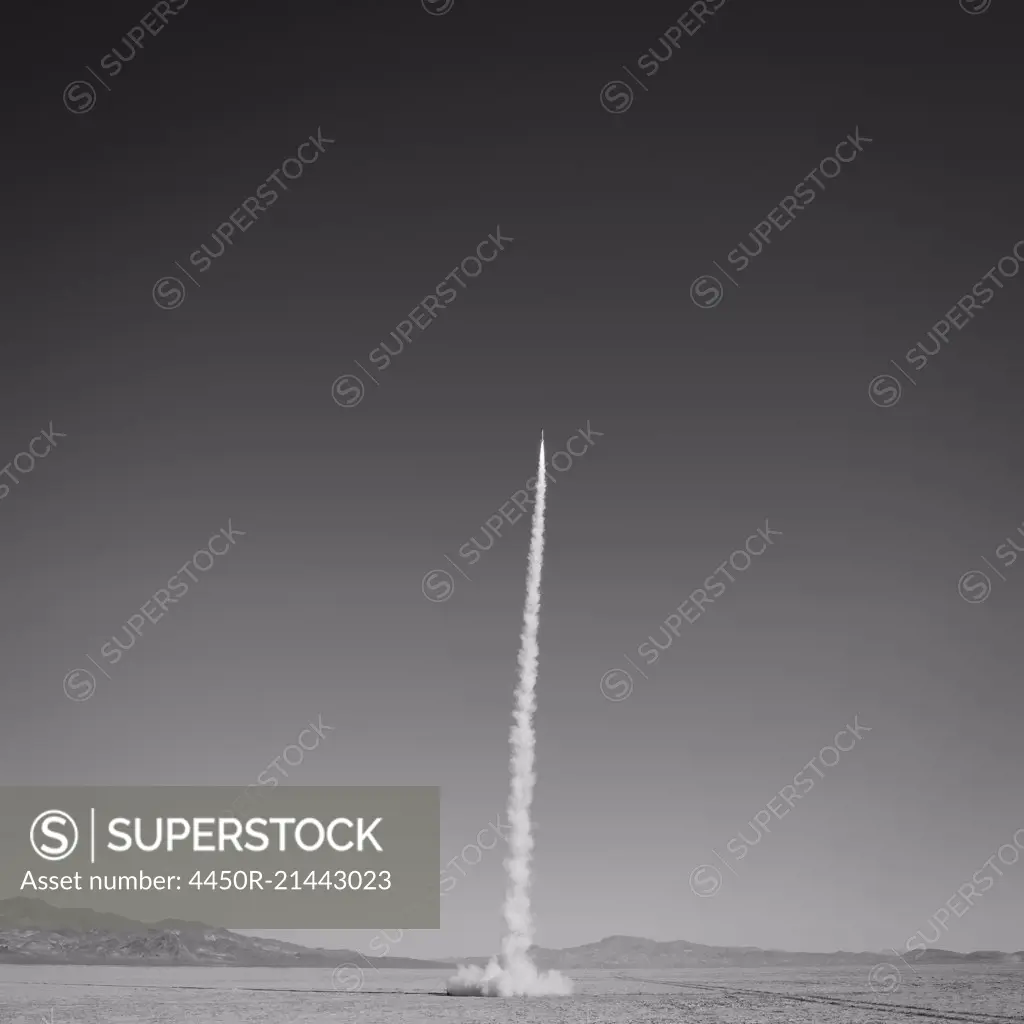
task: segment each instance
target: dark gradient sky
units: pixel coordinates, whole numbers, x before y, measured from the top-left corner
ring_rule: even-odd
[[[560,947],[615,933],[800,949],[900,946],[1022,826],[1020,637],[1024,570],[1009,568],[983,604],[962,600],[956,583],[1022,524],[1021,273],[936,355],[891,409],[873,405],[866,390],[1023,237],[1020,29],[1010,0],[972,17],[955,2],[729,2],[653,76],[623,115],[602,110],[598,95],[684,14],[687,4],[467,3],[433,17],[417,3],[266,5],[192,2],[77,116],[60,99],[146,11],[128,4],[27,10],[18,107],[8,134],[2,463],[50,423],[68,436],[0,501],[4,557],[0,766],[5,784],[249,784],[318,715],[335,730],[291,775],[296,784],[425,784],[442,786],[442,863],[472,842],[507,800],[507,749],[529,525],[513,525],[442,604],[425,601],[420,587],[532,474],[540,429],[553,450],[587,422],[604,436],[550,487],[541,637],[535,910],[540,944]],[[200,279],[177,310],[157,309],[150,292],[319,127],[334,143]],[[69,701],[61,686],[228,519],[247,535],[136,643],[87,701]],[[357,408],[339,408],[330,391],[497,226],[515,241],[382,373]],[[784,535],[682,633],[624,701],[605,700],[598,684],[766,520]],[[873,141],[706,311],[688,291],[856,127]],[[687,881],[855,716],[871,730],[753,850],[714,898],[697,898]],[[500,941],[501,849],[486,854],[442,901],[443,930],[405,935],[394,954],[490,953]],[[1016,865],[937,944],[947,948],[1023,948],[1024,863]],[[305,940],[367,948],[373,932],[304,935]]]

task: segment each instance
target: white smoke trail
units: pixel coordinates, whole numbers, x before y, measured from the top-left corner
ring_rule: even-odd
[[[504,861],[509,881],[503,910],[508,931],[503,943],[502,965],[493,959],[486,968],[459,966],[457,975],[448,982],[449,994],[505,996],[522,995],[566,995],[572,992],[572,981],[556,971],[540,974],[529,957],[534,931],[530,903],[530,870],[533,846],[530,812],[536,777],[534,768],[535,740],[533,717],[536,707],[536,690],[539,649],[538,642],[546,492],[546,461],[542,431],[535,506],[533,510],[524,618],[518,658],[519,673],[513,724],[510,734],[511,785],[507,810],[511,827],[509,857]]]

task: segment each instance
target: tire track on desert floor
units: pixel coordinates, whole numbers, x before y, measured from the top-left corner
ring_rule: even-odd
[[[822,995],[803,995],[711,985],[705,983],[662,980],[614,975],[621,980],[638,981],[675,987],[719,992],[731,995],[746,995],[767,996],[786,1000],[829,1004],[843,1007],[885,1012],[907,1016],[916,1016],[958,1022],[962,1024],[1024,1024],[1024,1016],[1016,1016],[968,1012],[961,1014],[950,1013],[928,1008],[918,1008],[903,1004],[890,1004],[869,1000],[844,999]]]

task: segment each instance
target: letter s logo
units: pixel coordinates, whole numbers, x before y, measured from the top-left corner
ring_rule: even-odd
[[[614,114],[621,114],[627,112],[634,99],[632,89],[626,83],[618,80],[614,80],[607,83],[601,90],[600,98],[602,107],[608,112]]]
[[[78,843],[79,836],[77,824],[69,814],[60,810],[48,810],[37,816],[30,827],[30,842],[37,855],[48,861],[60,861],[69,856],[75,849]],[[39,838],[40,833],[47,839],[53,840],[53,843],[44,843]]]
[[[889,408],[896,404],[901,398],[902,390],[900,383],[894,376],[887,374],[881,374],[872,379],[868,388],[869,397],[874,405],[884,408]]]
[[[689,881],[691,890],[695,895],[704,898],[714,896],[721,890],[723,878],[721,873],[716,867],[706,864],[701,864],[691,872]]]

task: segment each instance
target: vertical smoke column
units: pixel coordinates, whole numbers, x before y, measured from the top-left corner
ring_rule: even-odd
[[[483,969],[474,965],[459,967],[455,976],[448,981],[447,992],[452,995],[512,996],[519,995],[569,995],[572,990],[572,981],[554,970],[540,975],[528,955],[534,937],[529,894],[533,840],[531,832],[530,810],[536,778],[534,768],[535,737],[533,721],[539,650],[538,642],[546,489],[546,461],[542,431],[529,555],[526,598],[518,659],[519,676],[515,694],[514,722],[510,734],[511,755],[510,759],[511,781],[508,810],[511,827],[509,856],[504,860],[509,881],[503,910],[508,931],[503,943],[502,963],[494,959]]]
[[[535,972],[527,954],[533,940],[533,923],[529,899],[530,869],[533,846],[530,812],[535,782],[535,736],[533,717],[536,707],[536,687],[539,652],[538,642],[546,492],[546,467],[543,431],[541,437],[535,504],[532,521],[524,617],[518,661],[519,680],[515,695],[514,723],[510,734],[511,756],[511,785],[508,804],[508,814],[511,827],[510,854],[505,863],[509,879],[504,911],[508,932],[502,944],[506,968],[515,980]]]

